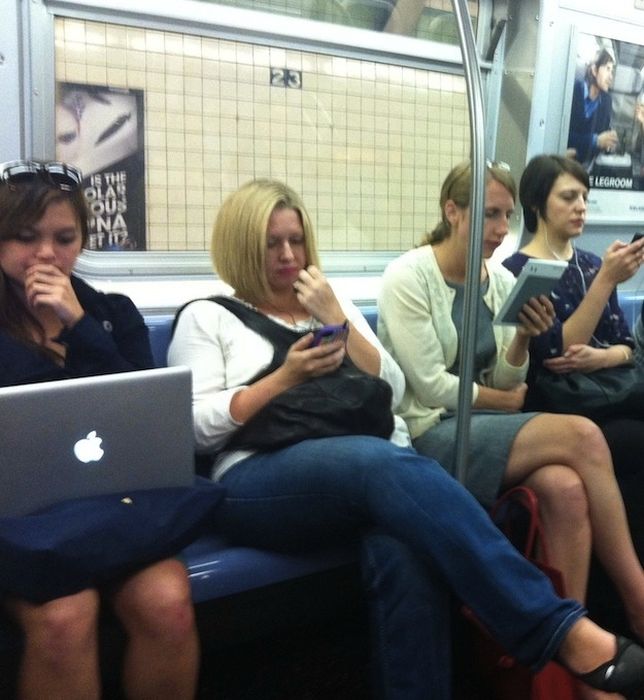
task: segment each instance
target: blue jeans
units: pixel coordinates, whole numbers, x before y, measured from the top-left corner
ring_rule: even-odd
[[[446,699],[452,698],[451,679],[451,592],[445,581],[426,561],[407,545],[379,530],[367,532],[363,537],[361,562],[364,586],[368,602],[371,633],[371,660],[373,697],[385,700]]]
[[[350,436],[305,441],[280,450],[253,455],[232,467],[222,478],[228,494],[217,514],[217,528],[236,542],[258,547],[291,551],[309,549],[370,532],[363,540],[364,580],[371,594],[372,619],[377,625],[374,638],[381,696],[387,698],[449,698],[449,658],[441,647],[448,646],[447,593],[448,589],[471,608],[500,644],[517,659],[536,670],[553,657],[571,625],[585,613],[578,602],[557,598],[548,579],[518,554],[469,492],[432,460],[376,437]],[[405,566],[394,566],[390,560],[393,552]],[[412,654],[400,653],[410,648],[424,647]],[[405,687],[409,679],[415,679],[416,689]]]

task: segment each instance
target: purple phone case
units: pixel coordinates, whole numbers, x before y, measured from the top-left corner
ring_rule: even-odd
[[[339,336],[347,337],[346,336],[348,329],[346,325],[327,325],[315,331],[314,337],[312,342],[312,346],[316,346],[325,343],[331,342]]]

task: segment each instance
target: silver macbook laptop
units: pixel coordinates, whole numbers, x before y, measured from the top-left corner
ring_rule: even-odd
[[[151,488],[190,485],[194,478],[194,444],[191,404],[191,373],[187,367],[172,367],[32,384],[0,389],[0,516],[22,515],[66,499]]]

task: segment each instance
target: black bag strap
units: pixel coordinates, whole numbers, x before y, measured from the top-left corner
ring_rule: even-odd
[[[264,337],[273,345],[276,351],[284,351],[284,356],[290,345],[310,331],[301,332],[290,329],[278,323],[262,313],[230,297],[222,296],[215,296],[208,299],[214,302],[218,303],[239,318],[244,324]]]
[[[196,301],[211,301],[224,307],[242,321],[246,326],[260,334],[272,344],[274,349],[273,358],[269,366],[249,381],[252,382],[257,380],[277,369],[283,362],[290,346],[297,340],[310,331],[299,332],[288,328],[272,320],[264,314],[229,296],[217,295],[192,300],[181,306],[177,311],[171,329],[171,338],[173,337],[179,317],[186,307]]]

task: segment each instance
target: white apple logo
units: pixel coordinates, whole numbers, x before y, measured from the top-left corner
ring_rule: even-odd
[[[96,431],[92,431],[87,434],[87,436],[76,442],[73,449],[76,456],[81,462],[86,463],[93,461],[99,461],[102,457],[105,451],[101,448],[102,438],[98,437]]]

